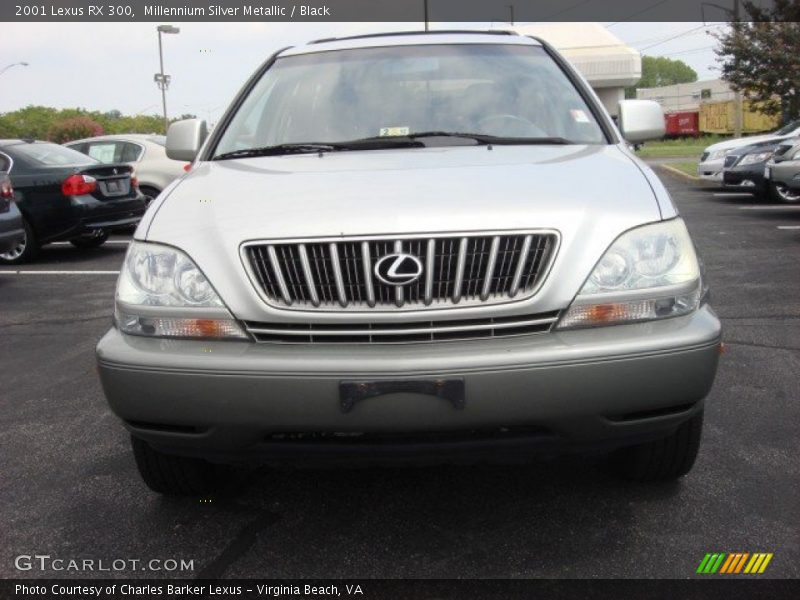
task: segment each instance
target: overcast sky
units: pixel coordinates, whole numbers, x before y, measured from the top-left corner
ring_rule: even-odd
[[[161,110],[161,96],[152,78],[158,70],[156,23],[4,23],[0,43],[0,69],[11,63],[25,60],[29,67],[14,67],[0,75],[0,112],[11,111],[31,104],[105,111],[117,109],[126,114],[158,114]],[[318,38],[378,31],[417,29],[420,23],[240,23],[226,24],[173,22],[182,29],[179,35],[165,35],[165,71],[173,77],[168,94],[168,108],[170,116],[192,113],[214,122],[246,79],[265,58],[277,49]],[[717,78],[713,39],[707,32],[720,30],[721,25],[706,27],[701,23],[623,23],[606,23],[610,31],[645,54],[681,59],[696,70],[700,79]],[[501,23],[435,24],[431,28],[484,28],[509,26]]]

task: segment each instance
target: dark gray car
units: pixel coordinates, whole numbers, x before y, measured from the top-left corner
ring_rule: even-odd
[[[776,152],[775,156],[767,163],[764,172],[765,181],[768,182],[768,188],[772,198],[777,201],[788,203],[800,203],[800,142],[796,139],[785,148],[781,148],[781,152]]]
[[[11,181],[6,171],[0,170],[0,254],[10,251],[24,241],[25,236],[21,214],[14,200],[14,193]],[[0,156],[0,162],[4,159]]]

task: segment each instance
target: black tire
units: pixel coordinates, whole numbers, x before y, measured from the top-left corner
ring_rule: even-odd
[[[771,200],[781,203],[790,204],[796,204],[800,202],[800,193],[793,190],[782,184],[779,185],[774,183],[770,183],[769,194]]]
[[[699,449],[702,431],[703,415],[702,411],[678,427],[671,435],[662,439],[618,450],[612,462],[618,473],[627,479],[638,481],[659,481],[676,479],[688,473],[694,465]]]
[[[133,451],[140,476],[151,490],[165,495],[180,496],[203,495],[218,489],[225,479],[225,467],[213,464],[201,459],[165,454],[154,449],[144,441],[132,436],[131,438]]]
[[[69,240],[74,247],[81,249],[89,249],[98,247],[104,244],[108,240],[109,234],[107,231],[97,231],[97,232],[89,234]]]
[[[159,189],[148,186],[140,186],[140,191],[146,198],[145,202],[148,207],[152,201],[161,193]]]
[[[40,245],[32,228],[26,219],[23,216],[23,225],[25,233],[24,241],[12,250],[6,253],[0,254],[0,262],[7,264],[19,264],[33,261],[39,253]]]

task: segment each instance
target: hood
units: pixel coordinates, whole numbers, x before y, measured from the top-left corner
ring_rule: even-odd
[[[187,252],[220,290],[233,287],[243,274],[239,249],[244,241],[295,238],[492,231],[543,228],[558,230],[562,242],[553,270],[563,261],[572,267],[562,275],[569,285],[556,302],[569,302],[609,244],[624,230],[662,218],[654,192],[636,161],[619,147],[611,145],[572,146],[481,146],[337,152],[203,162],[158,199],[137,231],[137,238],[174,245]],[[257,320],[253,303],[222,297],[236,313]],[[544,288],[537,297],[546,296]]]
[[[705,148],[704,152],[714,152],[720,150],[734,149],[763,142],[775,141],[779,141],[788,137],[792,137],[792,135],[781,136],[777,136],[774,134],[767,134],[738,138],[717,143],[709,146]]]

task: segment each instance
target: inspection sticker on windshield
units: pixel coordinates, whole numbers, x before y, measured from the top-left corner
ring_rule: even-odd
[[[387,127],[381,128],[379,133],[379,137],[400,136],[404,136],[408,135],[410,131],[409,127]]]
[[[570,109],[570,113],[573,119],[577,123],[588,123],[590,122],[586,114],[583,110],[579,109]]]

